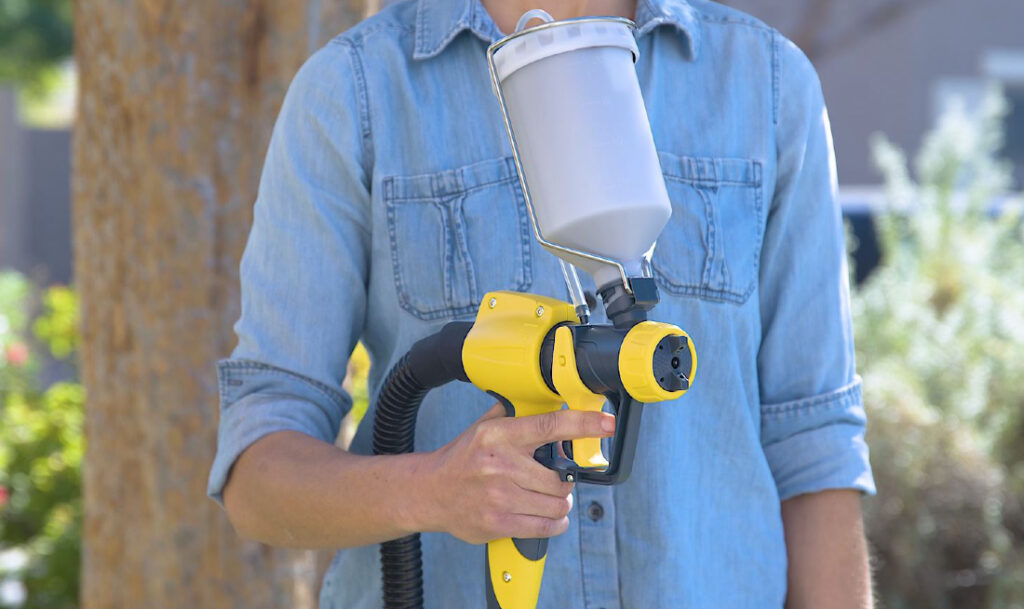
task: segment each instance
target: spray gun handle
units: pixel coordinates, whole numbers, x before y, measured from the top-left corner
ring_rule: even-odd
[[[487,543],[486,566],[486,587],[487,609],[532,609],[536,607],[547,553],[548,538],[530,539],[504,538]]]
[[[486,557],[486,587],[487,609],[532,609],[536,606],[542,579],[548,543],[548,539],[529,539],[506,538],[488,542]],[[514,403],[495,391],[487,391],[490,395],[498,400],[504,407],[506,416],[512,417],[527,416],[556,411],[561,408],[561,403],[556,397],[551,400],[525,401],[519,399]],[[554,443],[537,449],[534,458],[543,463],[538,456],[554,448]]]
[[[618,406],[619,424],[613,449],[614,458],[611,464],[602,456],[599,440],[595,438],[592,445],[586,440],[574,440],[572,451],[577,460],[566,459],[556,442],[543,445],[535,451],[534,458],[543,465],[557,472],[564,481],[577,481],[601,484],[613,484],[628,477],[639,431],[640,404],[633,405],[628,397],[612,395],[610,401]],[[485,574],[487,609],[532,609],[536,607],[546,559],[548,539],[503,538],[487,543]],[[561,402],[514,402],[493,391],[487,392],[501,403],[508,417],[529,416],[560,409]],[[581,467],[579,463],[583,454],[587,454],[587,462],[602,462],[601,466]],[[594,396],[601,401],[597,404],[598,411],[605,400],[605,396]]]

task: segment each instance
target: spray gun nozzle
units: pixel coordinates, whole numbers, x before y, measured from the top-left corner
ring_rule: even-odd
[[[692,362],[686,336],[670,335],[662,339],[655,350],[652,363],[654,375],[662,389],[672,392],[685,390],[689,388],[690,380],[688,376],[691,370]]]

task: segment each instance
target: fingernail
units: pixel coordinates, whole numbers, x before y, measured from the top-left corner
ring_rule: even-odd
[[[603,431],[609,433],[614,432],[615,426],[615,421],[614,416],[610,415],[605,415],[601,421],[601,426]]]

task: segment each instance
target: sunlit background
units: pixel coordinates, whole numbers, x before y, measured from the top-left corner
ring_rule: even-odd
[[[1024,273],[1024,236],[1020,195],[1024,171],[1024,3],[1001,0],[737,0],[729,3],[779,28],[805,51],[820,73],[834,133],[841,198],[848,229],[858,361],[869,419],[868,439],[880,493],[864,502],[880,606],[891,608],[1024,609]],[[76,125],[78,71],[73,57],[71,0],[0,0],[0,606],[48,609],[107,605],[78,575],[123,568],[103,546],[102,526],[86,527],[86,563],[82,562],[83,503],[81,495],[85,395],[77,371],[93,359],[79,358],[79,329],[100,337],[105,329],[79,323],[72,248],[71,135]],[[239,551],[217,550],[217,578],[261,571],[288,590],[315,589],[323,554],[290,554],[273,565],[255,562],[252,545],[233,542]],[[332,32],[314,31],[308,15],[328,14],[339,27],[379,8],[377,2],[328,2],[302,2],[303,24],[273,21],[287,10],[257,10],[262,28],[288,34],[290,27],[313,48]],[[260,95],[274,109],[305,48]],[[360,353],[350,368],[350,387],[365,410],[365,355]],[[179,552],[181,562],[210,552],[168,539],[164,552]],[[291,607],[313,607],[309,590],[275,593]],[[199,505],[205,469],[181,472]],[[191,406],[208,414],[202,432],[212,439],[216,399]],[[110,20],[122,19],[123,3],[107,1],[98,4]],[[90,457],[92,472],[125,465],[104,460],[107,451]],[[85,502],[85,521],[103,522],[99,503]],[[243,200],[251,200],[254,166],[239,186]],[[213,317],[231,319],[236,304],[224,304]],[[202,607],[234,607],[215,594]],[[150,598],[133,606],[180,606],[172,598],[155,605]],[[252,131],[264,138],[272,111]],[[93,357],[112,341],[93,337]],[[212,120],[191,127],[216,131],[220,125]],[[113,414],[90,404],[90,417]],[[93,296],[91,307],[105,308],[104,296]],[[253,19],[248,8],[238,8],[238,19]],[[171,16],[201,15],[179,7]],[[146,36],[129,37],[142,51]],[[78,255],[105,256],[82,246]],[[78,55],[77,66],[90,64],[91,56]],[[248,572],[230,566],[248,560]],[[200,518],[222,518],[213,509]],[[349,434],[359,416],[346,421]]]

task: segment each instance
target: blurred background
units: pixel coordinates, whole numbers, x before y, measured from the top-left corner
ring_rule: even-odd
[[[0,0],[0,607],[313,607],[327,554],[277,550],[237,540],[219,509],[204,498],[205,476],[213,452],[217,412],[212,362],[230,352],[237,307],[237,262],[248,230],[252,201],[269,132],[288,83],[303,59],[335,34],[381,8],[375,0],[244,0],[141,2],[46,0]],[[729,3],[779,28],[806,52],[820,73],[833,127],[843,210],[848,223],[856,339],[879,495],[864,502],[881,607],[1024,609],[1024,230],[1020,195],[1024,175],[1024,3],[1001,0],[864,0],[736,0]],[[365,354],[356,352],[347,383],[359,402],[348,433],[365,407]]]

